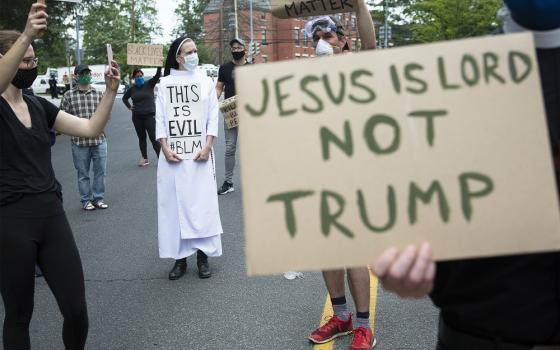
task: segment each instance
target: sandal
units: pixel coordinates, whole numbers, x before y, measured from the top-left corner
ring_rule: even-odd
[[[92,204],[96,207],[94,208],[103,209],[107,209],[108,207],[108,205],[102,200],[100,200],[95,202]]]
[[[86,201],[88,202],[85,202],[83,206],[83,210],[90,211],[95,210],[96,208],[92,203],[91,201]]]

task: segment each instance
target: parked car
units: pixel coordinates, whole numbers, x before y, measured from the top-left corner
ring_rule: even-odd
[[[49,94],[50,92],[50,87],[48,81],[49,78],[46,76],[38,76],[33,83],[31,88],[32,88],[35,94]],[[62,95],[65,91],[65,87],[64,84],[60,83],[58,84],[57,85],[58,93]]]
[[[106,83],[103,81],[96,81],[98,82],[94,82],[91,84],[93,88],[94,88],[98,91],[102,92],[103,94],[106,90]],[[122,84],[120,84],[117,91],[117,94],[124,94],[125,88],[126,87]]]

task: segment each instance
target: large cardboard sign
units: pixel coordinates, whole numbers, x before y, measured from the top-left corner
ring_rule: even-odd
[[[127,43],[127,64],[137,66],[148,66],[163,67],[163,46],[161,45],[137,44],[133,43]]]
[[[353,12],[356,8],[356,0],[272,0],[271,7],[271,12],[273,16],[284,19],[332,14],[336,13]]]
[[[556,250],[560,248],[560,228],[559,211],[534,47],[530,34],[517,34],[434,44],[341,56],[260,65],[237,69],[238,112],[244,124],[240,131],[241,159],[248,274],[264,274],[293,270],[324,269],[365,265],[372,262],[386,247],[420,243],[426,240],[433,244],[436,259],[491,256],[504,254]]]
[[[201,118],[203,111],[203,102],[201,96],[201,86],[200,82],[193,82],[189,84],[171,85],[165,85],[164,95],[165,107],[168,118],[168,129],[167,131],[169,148],[180,156],[184,160],[192,160],[203,148],[202,142],[203,140],[202,131],[204,127],[201,123]]]

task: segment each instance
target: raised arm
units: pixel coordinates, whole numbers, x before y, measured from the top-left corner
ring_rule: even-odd
[[[47,30],[47,20],[48,16],[45,10],[47,5],[36,3],[34,3],[31,7],[24,32],[19,37],[9,50],[0,59],[0,93],[2,93],[6,90],[13,79],[18,69],[18,67],[26,52],[34,39],[42,35]]]
[[[364,0],[357,0],[356,16],[359,36],[361,41],[361,46],[362,50],[369,50],[376,49],[376,45],[375,30],[372,18],[370,13]]]
[[[112,67],[110,71],[105,74],[105,79],[107,88],[96,110],[90,119],[83,118],[79,118],[64,111],[60,111],[54,124],[54,128],[62,133],[74,136],[87,137],[95,137],[100,134],[110,118],[112,109],[120,82],[118,66],[116,62],[112,60]]]
[[[157,84],[161,76],[161,67],[158,67],[156,73],[147,83],[153,87]]]

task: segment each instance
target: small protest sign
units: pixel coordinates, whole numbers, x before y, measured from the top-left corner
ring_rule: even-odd
[[[189,84],[171,85],[164,86],[164,97],[165,107],[168,118],[168,146],[173,151],[183,160],[193,160],[196,155],[202,150],[203,146],[202,130],[205,126],[201,124],[200,118],[203,114],[203,103],[201,97],[201,85],[197,82]]]
[[[273,16],[283,19],[314,16],[331,14],[349,12],[353,12],[356,8],[356,0],[272,0],[271,7],[271,12]]]
[[[152,66],[159,67],[163,66],[163,46],[161,45],[137,44],[133,43],[127,43],[127,64],[135,66]]]
[[[533,40],[531,34],[516,34],[456,41],[331,57],[242,67],[236,70],[239,116],[244,120],[240,133],[243,197],[248,274],[257,274],[361,266],[371,263],[386,247],[431,242],[436,260],[560,250],[560,224],[558,200]]]
[[[219,108],[223,115],[225,123],[228,129],[231,129],[239,126],[239,121],[237,113],[236,95],[222,101]]]

